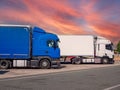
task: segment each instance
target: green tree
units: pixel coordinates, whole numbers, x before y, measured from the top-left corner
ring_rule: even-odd
[[[117,51],[120,55],[120,40],[117,45]]]

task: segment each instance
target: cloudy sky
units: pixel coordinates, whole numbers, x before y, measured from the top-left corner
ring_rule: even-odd
[[[78,35],[85,34],[100,35],[105,37],[109,39],[115,43],[119,41],[120,39],[120,0],[0,0],[0,24],[22,24],[33,25],[38,26],[46,30],[46,31],[58,34],[76,34]]]

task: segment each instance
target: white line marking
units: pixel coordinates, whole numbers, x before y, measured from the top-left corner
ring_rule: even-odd
[[[115,88],[120,87],[120,84],[114,86],[104,89],[105,90],[111,90]]]

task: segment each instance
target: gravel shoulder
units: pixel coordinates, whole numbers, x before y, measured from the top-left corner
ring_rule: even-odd
[[[108,67],[120,65],[120,62],[116,62],[115,64],[81,64],[77,65],[69,64],[63,64],[62,63],[61,68],[57,69],[25,69],[17,68],[4,70],[0,70],[0,79],[14,77],[24,76],[33,75],[46,74],[51,73],[62,72],[67,71],[78,70],[91,69],[95,68]]]

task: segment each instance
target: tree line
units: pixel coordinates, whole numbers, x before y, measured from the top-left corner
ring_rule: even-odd
[[[120,54],[120,40],[117,44],[115,51],[115,53]]]

